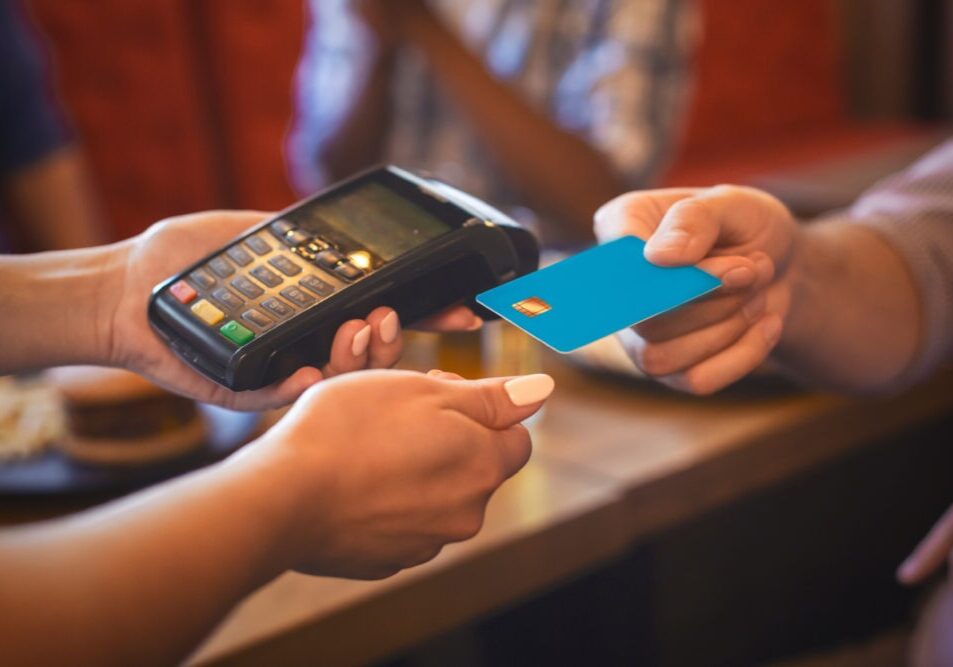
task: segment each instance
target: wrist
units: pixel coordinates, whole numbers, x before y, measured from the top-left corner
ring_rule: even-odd
[[[776,349],[776,356],[783,358],[794,355],[803,346],[804,342],[816,337],[815,322],[816,309],[812,306],[817,302],[816,294],[818,290],[817,271],[814,265],[825,251],[810,227],[798,226],[792,240],[791,252],[781,280],[785,281],[790,298],[781,339]]]

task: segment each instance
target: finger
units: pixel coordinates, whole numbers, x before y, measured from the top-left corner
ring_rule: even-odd
[[[780,338],[782,323],[780,316],[772,313],[764,316],[753,326],[733,345],[682,373],[660,378],[661,382],[677,389],[698,395],[708,395],[742,378],[760,365],[767,357]]]
[[[723,351],[740,339],[753,323],[742,311],[734,316],[710,326],[670,340],[658,343],[651,343],[632,333],[620,338],[633,361],[647,374],[654,377],[670,375],[684,371]],[[760,302],[763,310],[765,300],[762,295]]]
[[[484,380],[447,382],[445,386],[451,390],[446,393],[447,406],[492,429],[506,429],[524,420],[537,411],[554,390],[555,382],[550,376],[542,373],[511,378],[493,378]]]
[[[674,312],[661,314],[633,327],[638,336],[650,343],[660,343],[681,337],[742,314],[753,324],[766,310],[767,299],[764,290],[731,294],[720,294],[683,306]]]
[[[922,581],[942,566],[953,550],[953,506],[945,512],[929,533],[917,546],[913,552],[902,564],[898,569],[897,576],[902,583],[909,584],[915,584]]]
[[[532,444],[529,432],[524,426],[517,424],[508,428],[495,433],[494,438],[499,448],[503,468],[504,480],[510,478],[526,465],[532,455]]]
[[[329,362],[323,369],[325,376],[330,377],[336,375],[361,369],[366,366],[371,335],[371,327],[363,320],[350,320],[342,325],[338,330],[332,343]]]
[[[655,230],[667,210],[677,201],[696,195],[700,190],[692,188],[674,188],[632,192],[621,195],[611,200],[598,209],[594,216],[594,232],[601,243],[627,234],[647,240]]]
[[[722,284],[720,291],[737,291],[767,285],[773,279],[775,271],[773,262],[766,253],[757,251],[748,256],[738,255],[724,255],[707,257],[696,264],[696,266],[719,279]]]
[[[669,208],[646,245],[645,256],[653,263],[666,266],[695,264],[711,253],[716,244],[721,246],[742,245],[764,228],[764,220],[787,217],[788,213],[782,204],[769,195],[751,188],[732,186],[718,186],[704,191],[696,196],[678,201]]]
[[[478,317],[468,308],[464,306],[455,306],[434,316],[416,323],[413,328],[418,330],[442,332],[457,331],[473,331],[479,329],[483,323],[482,318]]]
[[[403,344],[399,316],[392,308],[382,307],[374,310],[367,316],[366,320],[371,329],[371,337],[368,350],[368,368],[389,368],[394,366],[400,358]]]
[[[432,369],[425,374],[429,376],[447,380],[464,380],[465,378],[458,374],[437,369]]]
[[[211,401],[234,410],[266,410],[281,407],[294,402],[309,388],[322,380],[323,376],[319,369],[311,367],[303,367],[287,378],[279,382],[259,390],[244,392],[232,392],[218,385],[215,387],[222,392]]]

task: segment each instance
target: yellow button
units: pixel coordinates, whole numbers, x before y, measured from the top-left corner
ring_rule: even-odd
[[[215,325],[224,319],[224,313],[205,299],[202,299],[191,306],[191,311],[199,318],[209,325]]]

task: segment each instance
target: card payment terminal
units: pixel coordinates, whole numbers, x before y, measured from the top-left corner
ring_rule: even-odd
[[[179,357],[215,381],[234,390],[256,389],[282,379],[304,365],[320,366],[327,362],[334,333],[347,319],[362,318],[380,305],[395,308],[406,326],[457,303],[466,303],[486,319],[495,316],[470,300],[476,294],[538,268],[538,247],[534,236],[494,208],[446,184],[390,166],[364,173],[292,206],[154,288],[149,305],[150,324]]]

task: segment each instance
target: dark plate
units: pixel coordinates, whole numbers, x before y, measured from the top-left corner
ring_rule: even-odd
[[[78,498],[85,496],[118,495],[145,487],[221,460],[239,448],[253,437],[260,419],[260,414],[235,412],[212,406],[200,405],[199,409],[207,427],[208,439],[204,446],[180,457],[144,466],[99,466],[75,461],[54,448],[37,456],[0,465],[0,497],[59,498]]]

